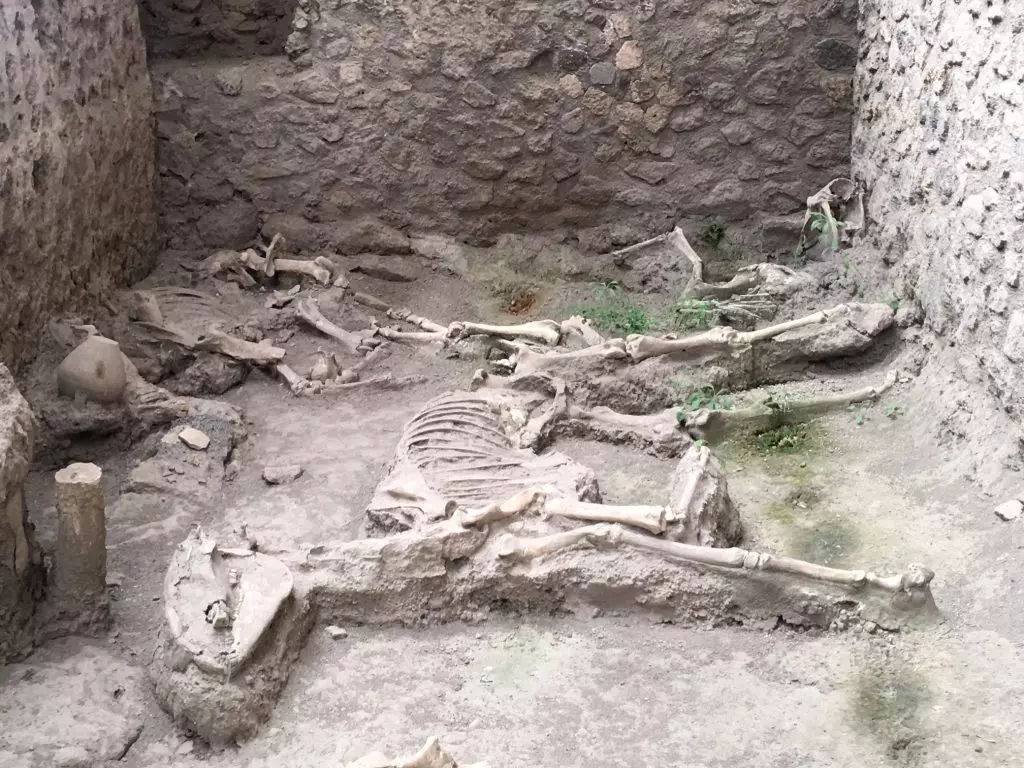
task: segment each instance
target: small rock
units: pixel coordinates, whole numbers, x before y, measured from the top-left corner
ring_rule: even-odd
[[[300,465],[281,465],[277,466],[270,466],[263,468],[262,477],[265,482],[271,485],[277,485],[286,483],[296,479],[302,475],[304,470]]]
[[[330,638],[334,640],[344,639],[348,637],[348,632],[343,628],[334,625],[326,626],[326,631]]]
[[[392,282],[412,282],[417,278],[412,266],[404,261],[401,257],[383,256],[369,253],[361,262],[349,271],[359,273],[381,280]]]
[[[215,85],[225,96],[236,96],[240,95],[243,89],[243,73],[241,69],[232,69],[217,73],[214,78]]]
[[[642,65],[644,60],[642,48],[635,41],[627,41],[622,45],[617,54],[615,60],[615,65],[618,70],[631,70],[636,69]]]
[[[616,75],[616,67],[609,62],[599,62],[590,67],[589,74],[591,82],[596,85],[609,85],[614,83]]]
[[[121,586],[124,580],[124,576],[120,572],[114,571],[108,571],[106,577],[106,587],[117,587]]]
[[[190,448],[201,451],[207,449],[210,443],[210,439],[206,434],[199,430],[192,427],[186,427],[177,435],[180,441]]]
[[[1011,499],[1001,504],[994,509],[996,516],[1005,521],[1011,521],[1017,519],[1024,511],[1024,503],[1017,499]]]
[[[864,625],[864,631],[870,634],[872,634],[876,632],[878,628],[877,624],[873,622],[866,622]]]
[[[176,750],[176,755],[182,756],[190,754],[194,749],[194,742],[191,740],[187,740],[180,745]]]

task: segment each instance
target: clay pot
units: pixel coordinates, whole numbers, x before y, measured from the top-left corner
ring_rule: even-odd
[[[57,381],[59,395],[74,398],[80,395],[90,401],[101,403],[115,403],[121,401],[126,385],[126,372],[122,354],[117,341],[96,335],[88,337],[65,358],[57,369]]]

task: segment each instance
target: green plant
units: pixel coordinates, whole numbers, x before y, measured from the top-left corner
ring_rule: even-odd
[[[650,313],[641,305],[625,294],[619,281],[609,280],[594,289],[593,302],[585,305],[570,307],[569,311],[592,321],[603,330],[625,335],[646,333],[654,328],[655,323]]]
[[[835,219],[831,214],[824,211],[813,211],[808,214],[808,222],[811,231],[816,233],[818,243],[824,239],[826,250],[833,253],[839,251],[839,231],[845,224]]]
[[[711,246],[717,248],[726,239],[726,229],[723,223],[719,219],[714,219],[710,221],[701,234],[701,240]]]
[[[802,424],[786,424],[775,428],[758,432],[754,436],[755,445],[763,453],[771,453],[775,452],[788,453],[799,451],[806,445],[808,438],[806,426]]]
[[[693,299],[681,299],[668,310],[668,325],[676,330],[689,330],[707,328],[714,323],[715,317],[710,302]]]
[[[900,300],[894,297],[889,299],[885,300],[885,303],[895,312],[899,310],[900,304]]]
[[[889,419],[894,420],[903,415],[904,415],[904,411],[901,406],[894,404],[888,404],[884,410],[885,414]]]
[[[711,386],[703,386],[693,391],[686,399],[684,405],[691,412],[705,408],[712,411],[727,410],[732,410],[734,406],[733,398],[726,392]]]

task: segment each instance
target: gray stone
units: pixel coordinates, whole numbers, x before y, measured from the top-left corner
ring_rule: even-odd
[[[191,449],[199,451],[204,451],[210,446],[210,438],[202,431],[190,426],[185,426],[178,434],[178,439]]]
[[[350,60],[339,64],[338,71],[338,82],[343,85],[351,85],[362,81],[364,75],[362,62],[357,60]]]
[[[695,130],[706,124],[707,120],[703,106],[697,106],[689,107],[679,111],[670,119],[670,126],[673,131],[680,132],[685,132]]]
[[[233,97],[240,95],[243,89],[243,70],[239,68],[228,69],[217,73],[214,78],[215,84],[222,94]]]
[[[265,482],[271,485],[278,485],[290,482],[300,477],[303,473],[303,468],[298,465],[277,465],[265,467],[262,472],[262,477]]]
[[[554,64],[556,71],[569,73],[575,72],[585,66],[589,58],[586,50],[572,47],[564,47],[556,50],[554,57]]]
[[[473,81],[465,83],[461,92],[461,99],[470,106],[476,108],[485,108],[497,104],[497,98],[495,94],[480,83]]]
[[[197,222],[198,233],[204,246],[211,249],[225,248],[242,249],[250,246],[255,239],[259,226],[257,209],[250,203],[240,200],[235,200],[209,209]]]
[[[750,124],[742,120],[733,120],[724,126],[721,130],[723,135],[729,144],[735,146],[739,146],[750,143],[754,137],[754,131]]]
[[[580,156],[561,150],[557,150],[552,154],[549,164],[550,173],[556,181],[563,181],[579,173],[582,167],[582,161]]]
[[[570,134],[575,134],[584,128],[584,118],[582,110],[577,108],[563,115],[560,120],[560,126],[563,131]]]
[[[815,44],[812,50],[812,57],[817,65],[828,71],[853,71],[857,61],[857,52],[855,48],[844,41],[828,38]]]
[[[624,168],[625,172],[629,175],[642,180],[649,184],[653,185],[661,183],[671,175],[675,169],[673,164],[645,161],[631,163]]]
[[[310,72],[294,83],[292,91],[295,96],[304,101],[315,104],[335,104],[340,97],[340,93],[336,85],[330,81],[319,72]]]
[[[500,178],[506,173],[506,166],[500,162],[482,157],[467,159],[463,164],[463,170],[471,177],[483,180],[495,180]]]
[[[616,67],[612,62],[600,62],[591,66],[589,72],[589,77],[591,82],[596,85],[609,85],[614,84],[617,72]]]
[[[643,103],[649,101],[655,97],[656,90],[654,84],[648,81],[635,80],[630,82],[628,89],[628,96],[629,100],[635,103]]]
[[[582,96],[584,92],[584,88],[581,80],[575,74],[568,74],[559,79],[559,87],[563,95],[569,98],[578,98]]]
[[[411,249],[409,238],[402,232],[373,217],[363,217],[355,219],[335,222],[323,226],[327,241],[331,247],[344,254],[355,254],[367,252],[384,253],[409,253]]]

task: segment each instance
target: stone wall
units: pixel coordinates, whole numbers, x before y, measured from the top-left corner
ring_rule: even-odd
[[[163,226],[173,248],[199,249],[246,244],[261,220],[276,214],[295,233],[308,224],[307,245],[338,245],[350,219],[372,214],[391,227],[439,231],[482,241],[504,231],[568,229],[600,247],[665,230],[681,217],[716,215],[731,222],[793,213],[826,181],[849,170],[853,69],[856,57],[856,0],[691,0],[506,2],[301,0],[287,48],[291,60],[159,62],[155,65]]]
[[[860,268],[887,272],[894,283],[903,286],[904,299],[917,301],[924,311],[926,325],[944,339],[960,379],[975,377],[1018,421],[1024,413],[1024,284],[1024,7],[999,0],[862,0],[862,42],[857,81],[858,114],[853,149],[854,171],[868,186],[869,238],[880,260]]]
[[[5,70],[0,82],[0,233],[0,361],[16,364],[31,353],[51,311],[83,297],[102,297],[113,282],[140,276],[151,262],[154,227],[154,170],[150,88],[137,10],[132,0],[82,0],[60,3],[31,0],[4,0],[0,5],[0,47],[5,53]]]
[[[0,665],[20,658],[32,648],[36,624],[36,604],[42,597],[43,576],[41,555],[35,544],[31,527],[27,519],[23,488],[32,457],[36,425],[31,409],[16,387],[8,369],[0,363]]]
[[[296,0],[138,0],[143,29],[151,57],[172,56],[244,56],[256,54],[279,54],[283,52],[296,6]]]

